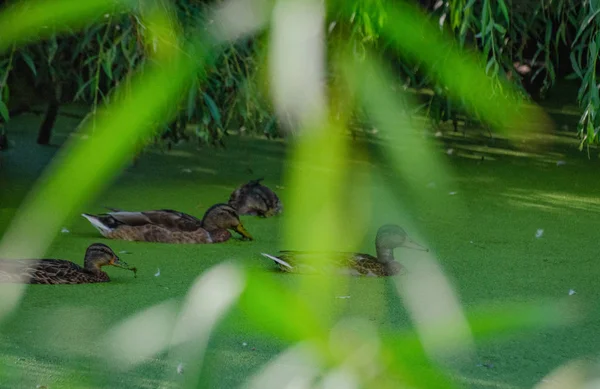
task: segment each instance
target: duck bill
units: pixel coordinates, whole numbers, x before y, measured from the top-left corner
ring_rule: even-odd
[[[113,266],[127,270],[131,270],[134,274],[134,278],[137,278],[137,268],[135,267],[130,267],[126,262],[122,261],[121,261],[119,257],[115,256],[111,264]]]
[[[111,263],[111,265],[117,267],[129,270],[130,268],[130,266],[125,262],[121,260],[120,259],[120,258],[115,256],[114,260]]]
[[[412,240],[409,239],[403,246],[404,247],[416,250],[429,252],[429,249],[424,247],[417,243]]]
[[[235,231],[242,235],[244,237],[250,240],[253,240],[253,238],[250,234],[244,227],[242,224],[238,224],[235,228]]]

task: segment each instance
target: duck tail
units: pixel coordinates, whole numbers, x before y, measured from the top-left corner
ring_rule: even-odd
[[[281,265],[282,265],[290,269],[293,269],[293,267],[288,263],[276,257],[269,254],[263,253],[260,254],[270,259]]]
[[[99,217],[92,215],[84,213],[81,215],[88,220],[94,227],[98,229],[101,234],[107,238],[107,234],[113,231],[113,230],[114,229],[109,227],[101,221]]]

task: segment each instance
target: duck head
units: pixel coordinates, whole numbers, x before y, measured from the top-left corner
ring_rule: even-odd
[[[250,234],[244,227],[239,218],[237,211],[232,207],[226,204],[216,204],[206,211],[202,221],[203,224],[203,228],[210,232],[218,230],[232,230],[236,232],[246,239],[253,240],[253,238]]]
[[[430,250],[413,241],[408,235],[403,228],[397,225],[388,224],[390,225],[384,225],[379,228],[376,239],[376,248],[389,249],[393,250],[394,248],[403,247],[424,251],[428,251]]]
[[[133,271],[135,276],[137,269],[130,266],[119,258],[109,246],[101,243],[94,243],[87,248],[84,260],[84,268],[93,271],[100,271],[101,267],[106,266],[113,266]]]

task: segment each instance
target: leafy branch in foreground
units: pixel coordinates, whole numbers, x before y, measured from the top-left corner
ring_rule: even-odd
[[[90,104],[93,112],[110,98],[110,91],[122,83],[128,83],[133,74],[143,70],[155,43],[140,18],[117,9],[108,9],[77,29],[31,29],[24,42],[30,42],[16,51],[13,60],[19,66],[8,66],[8,56],[0,66],[0,75],[9,76],[9,84],[20,78],[27,77],[33,81],[45,100],[55,100],[66,103],[72,101]],[[506,93],[506,80],[522,85],[522,77],[515,68],[528,68],[527,83],[541,79],[542,93],[552,87],[557,76],[559,52],[574,39],[573,26],[581,26],[590,3],[578,8],[570,2],[532,0],[515,4],[486,0],[479,2],[460,0],[450,0],[441,2],[421,2],[430,19],[441,25],[444,33],[454,36],[456,47],[476,50],[488,76],[494,81],[493,95]],[[230,132],[274,136],[280,136],[281,132],[266,92],[262,75],[265,67],[261,54],[266,44],[260,35],[230,43],[217,58],[214,66],[206,70],[206,83],[192,82],[186,92],[187,98],[178,108],[178,119],[158,129],[154,141],[168,140],[169,145],[183,139],[195,139],[222,145],[222,138]],[[483,119],[480,113],[456,94],[455,88],[431,77],[432,70],[441,71],[450,66],[444,53],[431,53],[437,56],[436,65],[426,65],[420,60],[396,51],[382,32],[393,25],[388,2],[383,0],[353,1],[349,7],[328,6],[328,41],[334,46],[349,42],[359,58],[368,52],[394,64],[395,78],[402,80],[401,87],[416,90],[427,115],[436,123],[453,120],[456,127],[459,117],[466,119]],[[178,0],[175,5],[176,24],[188,36],[194,25],[207,20],[207,3]],[[18,105],[20,88],[3,89],[0,110],[6,104],[12,109]],[[593,17],[577,41],[583,43],[575,48],[575,52],[587,49],[596,21]],[[592,88],[585,87],[580,97],[583,106],[594,107]],[[356,112],[354,131],[365,131],[360,114]],[[588,71],[585,84],[593,81]],[[44,40],[31,42],[33,36],[38,36]],[[429,94],[419,93],[424,89],[431,90]],[[335,70],[331,69],[331,77],[336,78]],[[581,69],[588,69],[579,59]],[[560,63],[561,69],[570,63]]]

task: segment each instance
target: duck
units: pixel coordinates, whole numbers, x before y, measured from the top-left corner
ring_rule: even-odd
[[[121,240],[179,244],[200,244],[225,242],[230,239],[232,235],[228,230],[234,231],[241,235],[243,239],[253,240],[252,236],[245,228],[241,222],[237,211],[229,205],[220,203],[212,206],[205,213],[202,220],[185,213],[169,209],[130,212],[111,208],[112,212],[96,215],[84,213],[82,214],[105,238]]]
[[[102,266],[113,266],[133,271],[137,278],[137,268],[131,267],[120,259],[109,246],[101,243],[94,243],[89,245],[85,253],[83,267],[71,261],[60,259],[34,259],[0,260],[0,283],[54,284],[85,284],[105,282],[111,282],[108,274],[102,270]]]
[[[263,217],[269,217],[277,215],[283,212],[283,206],[279,198],[271,189],[261,183],[265,178],[260,178],[256,180],[251,180],[235,189],[231,194],[228,203],[231,206],[236,209],[239,215],[247,215]]]
[[[376,256],[364,253],[346,252],[339,252],[325,253],[287,250],[283,250],[276,256],[265,253],[260,254],[274,262],[282,272],[310,274],[332,272],[340,275],[382,277],[392,276],[403,272],[404,268],[400,263],[395,260],[393,250],[398,247],[402,247],[425,251],[430,250],[411,240],[403,228],[394,224],[386,224],[379,228],[375,239]],[[322,264],[316,267],[317,263]]]

